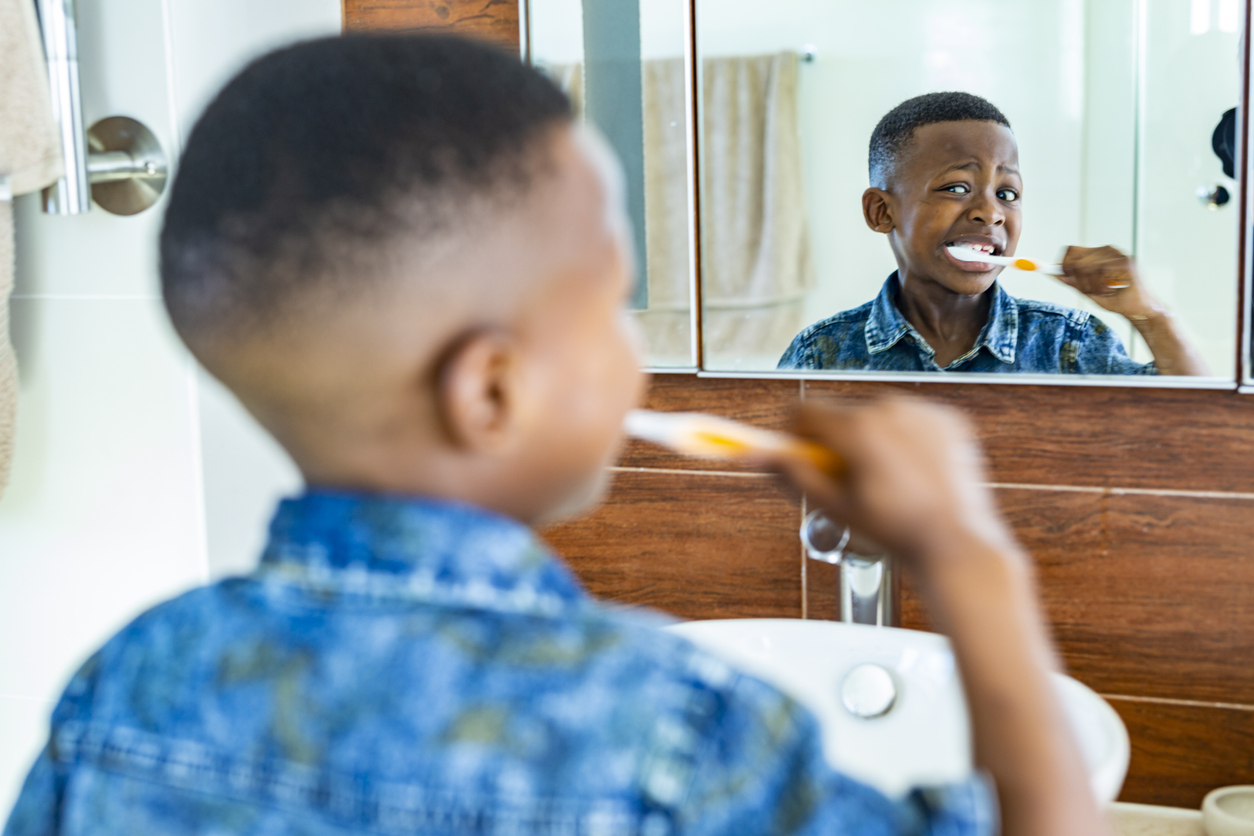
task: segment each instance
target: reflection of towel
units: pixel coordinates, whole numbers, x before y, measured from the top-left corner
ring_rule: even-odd
[[[794,52],[773,55],[708,59],[704,65],[704,124],[702,174],[704,340],[707,365],[721,368],[760,365],[761,358],[781,352],[803,324],[804,295],[815,285],[808,233],[798,113],[798,59]]]
[[[794,52],[766,56],[707,59],[704,68],[704,153],[702,158],[704,299],[711,307],[747,307],[801,297],[814,285],[809,251],[797,106],[798,62]]]
[[[774,360],[802,326],[804,296],[814,285],[807,227],[797,103],[798,61],[794,52],[773,55],[706,59],[704,66],[702,201],[704,331],[707,357],[717,364]],[[638,312],[651,365],[689,365],[691,361],[685,90],[683,59],[646,60],[642,64],[648,270],[648,310]],[[549,72],[579,106],[582,96],[579,65],[549,66]]]
[[[9,336],[9,311],[8,298],[12,288],[14,260],[12,214],[12,200],[0,199],[0,497],[7,485],[12,457],[18,392],[16,360]]]
[[[702,198],[704,334],[707,361],[720,367],[780,353],[803,324],[803,297],[814,285],[807,228],[797,104],[798,64],[795,53],[707,59],[704,64]],[[686,359],[688,348],[687,313],[689,309],[685,138],[684,133],[684,67],[681,59],[643,62],[649,264],[649,310],[641,316],[651,354]]]
[[[39,33],[31,0],[0,0],[0,494],[7,483],[11,459],[17,400],[17,377],[16,362],[8,334],[8,299],[13,283],[14,262],[11,196],[37,190],[61,177],[60,145],[53,117]]]
[[[802,325],[804,295],[814,284],[807,228],[797,104],[798,62],[793,52],[774,55],[707,59],[704,63],[702,193],[704,335],[707,364],[722,367],[754,362],[781,352]],[[686,149],[684,131],[684,67],[681,59],[643,62],[649,264],[649,310],[640,315],[652,361],[688,363],[689,325]]]

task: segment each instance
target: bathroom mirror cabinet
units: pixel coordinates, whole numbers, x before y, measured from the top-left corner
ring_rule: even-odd
[[[1005,113],[1018,146],[1021,228],[1017,254],[1055,264],[1067,246],[1114,246],[1134,257],[1144,285],[1167,308],[1208,369],[1206,376],[943,373],[945,379],[974,382],[1230,388],[1249,382],[1249,340],[1241,333],[1248,275],[1241,252],[1247,195],[1240,175],[1244,156],[1245,3],[1241,0],[900,0],[872,3],[850,0],[529,0],[523,51],[567,89],[585,119],[598,127],[624,161],[640,281],[634,304],[652,368],[722,375],[932,381],[939,373],[779,368],[786,349],[805,328],[874,300],[897,265],[885,235],[869,229],[863,217],[869,137],[882,115],[917,94],[957,89],[984,97]],[[1048,274],[1007,269],[998,278],[1006,294],[1073,310],[1112,331],[1135,365],[1155,359],[1132,322]]]

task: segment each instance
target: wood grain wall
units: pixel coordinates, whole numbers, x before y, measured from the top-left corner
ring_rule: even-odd
[[[514,52],[519,50],[519,8],[516,0],[389,0],[342,0],[344,27],[346,31],[418,31],[453,32],[483,39]]]
[[[1045,609],[1070,673],[1099,692],[1120,712],[1132,736],[1133,756],[1122,800],[1196,807],[1207,790],[1225,784],[1254,783],[1254,397],[1211,391],[955,384],[861,383],[826,381],[701,379],[691,375],[657,375],[648,400],[653,409],[706,411],[767,426],[783,427],[802,398],[850,405],[891,392],[913,392],[963,408],[976,423],[999,504],[1036,563]],[[633,442],[621,458],[608,502],[588,518],[546,532],[595,594],[692,618],[773,616],[831,618],[837,615],[835,568],[804,560],[797,535],[803,507],[767,477],[732,468],[716,469]],[[926,614],[904,578],[901,606],[902,626],[926,629]]]
[[[693,375],[658,375],[649,396],[651,408],[707,411],[766,426],[783,427],[802,398],[854,404],[889,392],[914,392],[964,408],[977,424],[1001,507],[1036,562],[1045,607],[1070,673],[1103,694],[1125,719],[1134,749],[1122,800],[1196,807],[1207,789],[1254,780],[1254,397],[1212,391],[816,381],[699,379]],[[716,469],[633,443],[618,463],[608,501],[590,517],[546,532],[595,594],[622,602],[655,607],[685,618],[770,617],[832,618],[836,616],[835,568],[804,562],[797,534],[803,506],[768,477],[733,467]],[[518,49],[517,0],[344,0],[346,30],[453,30]],[[904,580],[900,601],[902,626],[927,628],[926,614]]]

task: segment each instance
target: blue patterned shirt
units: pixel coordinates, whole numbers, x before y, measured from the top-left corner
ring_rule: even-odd
[[[661,836],[665,834],[986,834],[992,832],[990,795],[982,780],[917,792],[895,801],[827,768],[814,720],[788,698],[661,630],[658,616],[614,610],[587,597],[566,567],[517,522],[457,503],[312,491],[280,505],[260,567],[254,574],[198,589],[143,614],[106,644],[74,677],[54,712],[50,742],[30,773],[4,835],[113,834],[437,834],[441,836]]]
[[[896,304],[899,293],[898,274],[894,271],[874,300],[808,327],[796,336],[778,363],[778,369],[873,371],[1081,374],[1157,374],[1155,363],[1142,364],[1131,360],[1118,336],[1101,320],[1082,310],[1010,296],[995,282],[988,320],[971,350],[943,368],[936,363],[934,350],[902,315]]]

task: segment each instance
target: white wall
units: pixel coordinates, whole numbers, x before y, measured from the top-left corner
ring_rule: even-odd
[[[1143,273],[1189,331],[1214,373],[1232,380],[1235,365],[1238,225],[1237,184],[1223,175],[1220,162],[1211,149],[1211,135],[1223,112],[1237,105],[1239,98],[1239,9],[1243,4],[1230,0],[1145,0],[1144,52],[1137,204],[1137,254]],[[1226,185],[1234,199],[1212,213],[1197,199],[1197,189],[1218,183]]]
[[[136,217],[120,218],[97,209],[78,218],[41,215],[37,197],[24,197],[16,205],[18,275],[11,311],[21,379],[21,400],[13,481],[0,503],[0,820],[4,820],[30,763],[46,738],[48,713],[68,677],[104,639],[146,607],[216,575],[247,565],[241,549],[255,556],[258,528],[274,493],[295,483],[289,466],[220,390],[205,383],[167,325],[159,300],[155,266],[155,243],[164,202]],[[214,88],[251,54],[294,34],[339,31],[338,0],[270,0],[263,4],[218,0],[97,0],[79,4],[80,53],[85,122],[121,113],[145,121],[176,161],[182,134]],[[211,497],[212,510],[206,522],[205,493]]]

